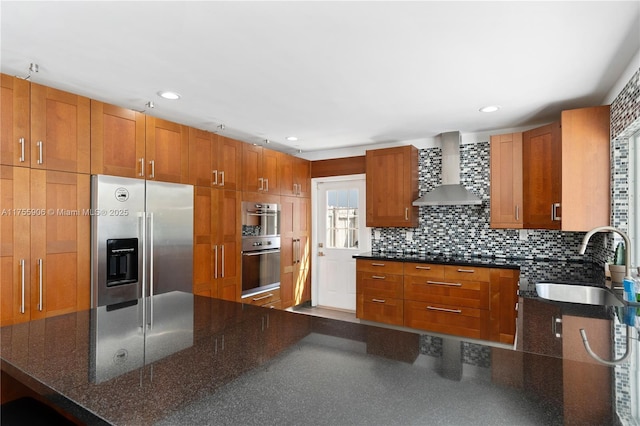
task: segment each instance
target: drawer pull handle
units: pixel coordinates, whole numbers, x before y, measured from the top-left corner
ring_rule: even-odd
[[[253,301],[257,301],[272,297],[273,297],[273,294],[269,293],[269,294],[259,297],[252,298]]]
[[[374,275],[373,274],[372,279],[377,279],[382,280],[386,279],[386,276],[378,276]]]
[[[432,310],[446,312],[451,313],[460,314],[462,311],[458,309],[450,309],[435,307],[431,306],[427,306],[427,310]]]
[[[386,265],[383,263],[371,263],[371,267],[372,266],[384,267]]]
[[[415,269],[422,270],[431,270],[431,267],[425,266],[416,266]]]
[[[372,299],[372,302],[380,303],[384,303],[387,301],[384,299]]]
[[[473,273],[476,271],[472,269],[457,269],[457,272],[468,273]]]
[[[431,281],[427,281],[427,284],[438,285],[451,286],[460,287],[463,285],[460,283],[451,283],[447,282]]]

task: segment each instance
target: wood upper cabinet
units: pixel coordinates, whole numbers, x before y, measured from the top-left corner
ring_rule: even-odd
[[[139,112],[93,100],[91,100],[91,173],[112,175],[133,178],[145,178],[145,115]]]
[[[189,128],[186,126],[150,116],[146,116],[146,170],[145,175],[147,180],[155,180],[179,183],[187,183],[189,179]]]
[[[523,228],[523,187],[522,144],[522,132],[491,136],[490,143],[490,175],[491,179],[490,216],[490,223],[492,228]]]
[[[30,85],[28,81],[7,75],[1,74],[1,80],[0,85],[1,89],[0,108],[1,115],[0,128],[0,164],[30,167]]]
[[[243,149],[244,143],[218,134],[217,139],[217,146],[213,160],[214,186],[228,190],[233,190],[238,191],[242,190],[242,173]]]
[[[310,161],[285,154],[280,154],[280,161],[279,165],[280,177],[280,190],[282,195],[306,197],[310,197]]]
[[[418,207],[411,204],[418,196],[418,150],[413,146],[402,146],[404,147],[391,148],[366,151],[366,227],[416,227],[418,223]]]
[[[243,143],[211,132],[189,128],[189,182],[194,185],[203,186],[209,186],[220,189],[241,190],[242,148]]]
[[[278,152],[259,146],[244,143],[243,148],[243,190],[249,192],[256,192],[272,194],[280,194],[279,179],[279,163],[280,155]]]
[[[610,224],[610,107],[606,105],[594,107],[563,111],[560,122],[523,132],[523,170],[524,228],[557,229],[565,231],[587,231],[595,227]]]
[[[555,229],[560,229],[561,225],[559,218],[561,214],[560,209],[562,184],[561,179],[562,153],[560,127],[560,123],[556,122],[551,124],[527,131],[523,133],[523,170],[524,228]]]
[[[31,167],[33,168],[81,173],[90,173],[90,99],[41,85],[31,82]]]
[[[90,215],[82,213],[90,208],[90,175],[31,169],[18,167],[2,166],[2,208],[11,210],[2,217],[1,253],[2,271],[2,325],[63,314],[89,308],[90,300]]]

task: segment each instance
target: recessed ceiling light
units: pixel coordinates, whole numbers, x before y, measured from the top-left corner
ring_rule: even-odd
[[[498,105],[492,105],[488,106],[485,106],[478,111],[487,113],[494,112],[498,111],[501,107]]]
[[[294,136],[290,136],[285,139],[288,141],[297,141],[298,139],[298,138]]]
[[[159,91],[158,94],[160,97],[171,100],[176,100],[181,98],[181,95],[175,92],[169,91]]]

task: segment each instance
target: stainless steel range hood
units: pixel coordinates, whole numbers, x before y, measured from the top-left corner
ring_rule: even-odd
[[[482,200],[477,196],[460,184],[460,142],[461,138],[459,132],[447,132],[441,134],[442,162],[442,184],[413,202],[413,206],[444,205],[478,205],[482,204]]]

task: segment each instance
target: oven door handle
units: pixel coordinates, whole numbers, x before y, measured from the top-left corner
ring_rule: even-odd
[[[273,212],[269,212],[251,211],[247,211],[247,215],[252,216],[260,216],[260,217],[264,216],[269,217],[276,217],[277,215],[277,213]]]
[[[248,252],[244,252],[243,251],[242,256],[255,256],[265,254],[279,253],[280,251],[280,249],[273,249],[271,250],[263,250]]]

